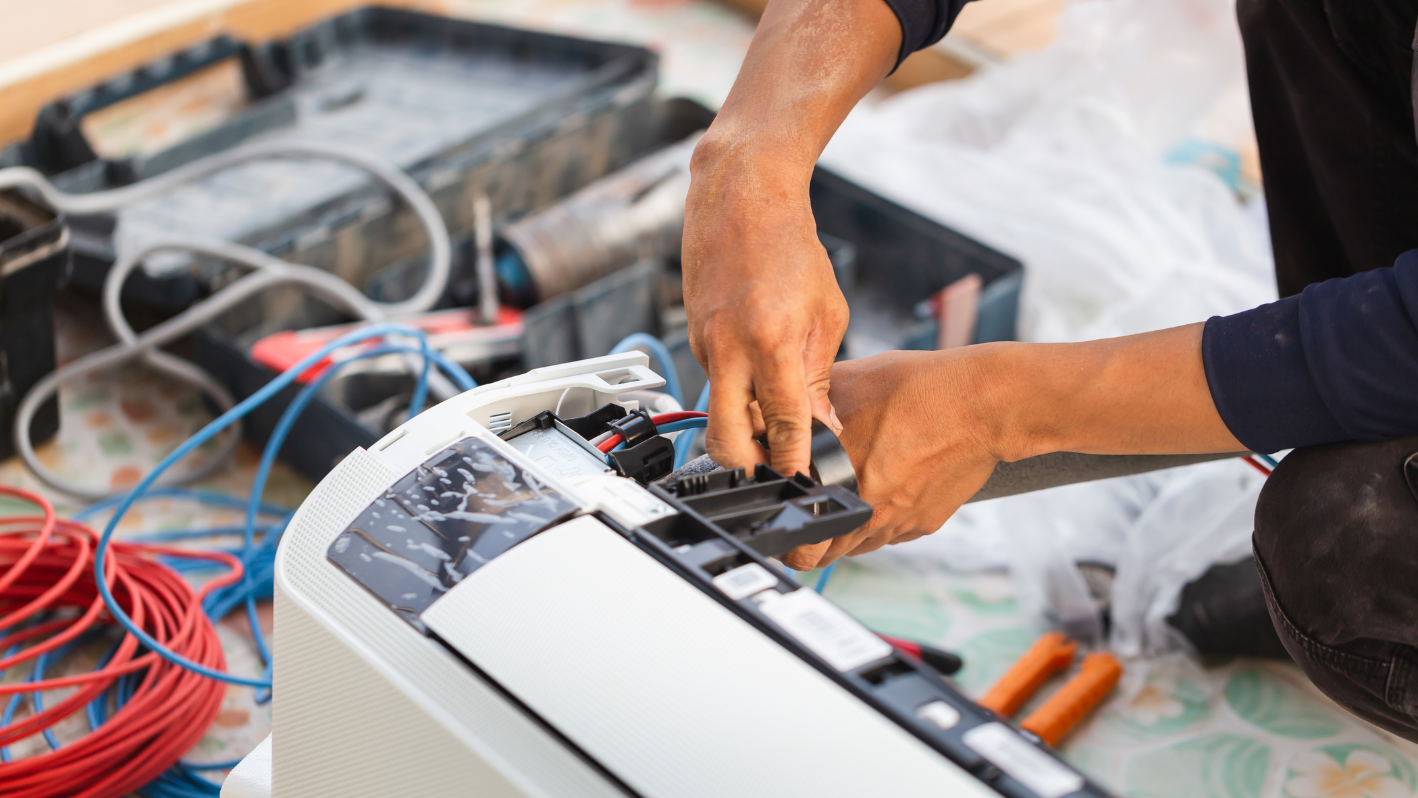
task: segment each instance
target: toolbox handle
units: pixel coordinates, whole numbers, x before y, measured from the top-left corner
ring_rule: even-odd
[[[54,175],[100,159],[82,131],[81,121],[87,115],[182,79],[234,56],[240,56],[246,89],[251,99],[258,99],[290,85],[289,64],[280,48],[273,45],[250,46],[225,35],[218,36],[155,60],[78,92],[45,105],[37,115],[28,144],[31,164],[47,175]],[[121,175],[110,175],[113,182],[126,182]]]

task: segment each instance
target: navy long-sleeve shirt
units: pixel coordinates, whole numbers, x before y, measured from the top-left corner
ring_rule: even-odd
[[[884,0],[897,16],[902,29],[902,40],[897,64],[911,53],[937,42],[945,35],[968,0]]]
[[[1418,249],[1399,256],[1394,266],[1310,285],[1301,294],[1234,315],[1209,319],[1204,330],[1202,351],[1208,383],[1217,408],[1232,434],[1251,449],[1262,452],[1339,441],[1380,441],[1418,433]]]
[[[1311,285],[1300,294],[1232,316],[1210,318],[1204,329],[1202,352],[1208,384],[1215,404],[1230,432],[1249,449],[1264,452],[1339,441],[1379,441],[1418,433],[1418,249],[1399,256],[1394,266]],[[902,26],[902,42],[898,60],[943,38],[967,0],[886,0]]]

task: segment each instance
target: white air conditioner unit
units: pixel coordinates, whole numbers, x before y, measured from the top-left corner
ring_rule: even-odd
[[[662,385],[639,352],[546,368],[467,392],[423,413],[366,450],[355,450],[321,482],[292,519],[276,557],[273,735],[226,780],[223,798],[450,798],[457,796],[748,798],[775,796],[1103,796],[1104,791],[956,691],[948,681],[889,646],[816,592],[800,587],[764,556],[855,529],[871,511],[850,491],[771,473],[724,472],[646,486],[616,473],[581,434],[587,414],[617,415],[621,395]]]

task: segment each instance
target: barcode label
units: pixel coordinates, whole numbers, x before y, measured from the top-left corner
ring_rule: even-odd
[[[757,563],[751,563],[731,570],[714,578],[712,584],[732,600],[739,600],[776,586],[779,580],[774,575]]]
[[[889,645],[838,608],[812,590],[803,588],[773,597],[761,603],[760,608],[767,617],[839,671],[847,671],[890,655],[893,651]]]
[[[1000,723],[995,722],[979,726],[968,731],[962,737],[963,743],[1041,798],[1060,798],[1078,791],[1084,787],[1084,779]]]

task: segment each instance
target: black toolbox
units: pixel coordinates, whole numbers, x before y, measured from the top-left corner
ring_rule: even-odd
[[[367,147],[404,167],[432,194],[454,237],[454,271],[443,306],[474,303],[471,198],[479,189],[490,196],[495,225],[541,208],[639,157],[709,126],[714,113],[690,100],[654,98],[656,56],[644,49],[485,25],[372,6],[317,24],[282,41],[255,47],[218,39],[46,108],[33,140],[4,156],[12,162],[34,163],[61,150],[80,160],[54,178],[68,190],[93,190],[141,178],[255,138],[314,137]],[[328,268],[385,301],[407,297],[421,269],[424,245],[418,226],[359,172],[323,163],[302,164],[302,177],[319,191],[290,193],[274,165],[257,163],[211,177],[153,203],[120,212],[116,237],[126,245],[144,224],[238,240],[290,260]],[[843,356],[856,357],[891,348],[929,346],[912,309],[934,292],[973,272],[984,280],[976,341],[1013,339],[1022,266],[1019,262],[818,167],[811,182],[811,199],[821,235],[853,312]],[[523,313],[522,357],[477,364],[478,379],[499,379],[532,367],[605,354],[625,333],[646,332],[663,337],[678,366],[687,404],[692,404],[706,380],[689,347],[679,295],[678,262],[644,261],[572,293],[550,298]],[[223,60],[239,59],[251,102],[236,116],[188,141],[147,156],[107,161],[73,144],[82,115]],[[249,396],[275,375],[250,357],[251,344],[273,332],[346,321],[325,307],[286,292],[268,292],[194,334],[194,357],[239,398]],[[406,387],[406,380],[334,379],[295,425],[281,457],[309,478],[318,480],[355,447],[370,445],[386,431],[382,424],[361,422],[361,411]],[[133,275],[124,291],[125,301],[171,312],[231,278],[224,264],[188,263]],[[82,219],[75,225],[76,283],[97,289],[114,253],[104,220]],[[298,388],[291,386],[246,418],[249,440],[262,445]],[[526,102],[498,116],[457,107],[466,100],[483,109],[512,86]],[[384,120],[401,101],[420,106],[445,123],[422,118]],[[409,132],[410,121],[439,129],[434,137]]]
[[[975,342],[1014,339],[1022,263],[875,194],[819,166],[811,182],[811,198],[820,233],[853,311],[844,356],[872,355],[873,351],[853,351],[854,334],[869,345],[893,334],[900,349],[920,338],[914,305],[969,273],[980,274],[984,286]],[[672,310],[678,282],[678,264],[647,261],[620,270],[578,291],[550,299],[524,312],[523,361],[496,364],[497,371],[475,375],[496,380],[535,366],[603,355],[625,334],[644,331],[663,337],[675,360],[687,404],[693,404],[706,379],[691,351],[681,317]],[[362,425],[355,411],[372,400],[365,396],[352,407],[344,400],[365,392],[345,390],[337,377],[296,423],[281,457],[307,477],[318,480],[354,448],[370,446],[388,430]],[[276,375],[250,358],[249,350],[264,328],[230,337],[223,328],[209,327],[196,334],[199,360],[239,397],[248,396]],[[654,102],[648,115],[650,130],[637,133],[646,153],[675,142],[712,122],[713,112],[691,101],[677,98]],[[263,443],[297,389],[292,385],[248,417],[245,429],[252,442]]]
[[[83,192],[123,185],[248,141],[325,140],[369,150],[406,170],[429,192],[448,224],[457,255],[449,293],[456,303],[471,301],[474,287],[466,260],[475,192],[486,192],[496,219],[512,217],[548,203],[617,168],[645,149],[659,58],[648,49],[471,22],[373,5],[326,20],[278,41],[252,46],[219,37],[58,101],[42,110],[30,140],[5,152],[0,164],[63,170],[51,177],[64,191]],[[414,217],[360,170],[327,162],[286,159],[237,166],[103,218],[74,219],[75,285],[97,291],[115,256],[115,246],[134,247],[173,231],[245,243],[286,259],[331,270],[382,300],[394,301],[412,294],[423,264],[424,239]],[[239,111],[215,126],[154,154],[101,159],[83,135],[83,117],[233,59],[240,62],[247,102]],[[125,284],[124,301],[174,312],[234,277],[230,265],[164,257],[145,264]],[[224,319],[233,332],[258,324],[310,326],[337,319],[319,302],[293,303],[275,291]]]
[[[54,315],[54,295],[67,277],[70,265],[69,233],[62,216],[18,191],[0,191],[0,426],[0,458],[8,458],[16,452],[12,432],[17,405],[31,388],[56,367]],[[30,438],[35,444],[56,434],[59,423],[57,396],[53,396],[39,407],[29,429]]]

